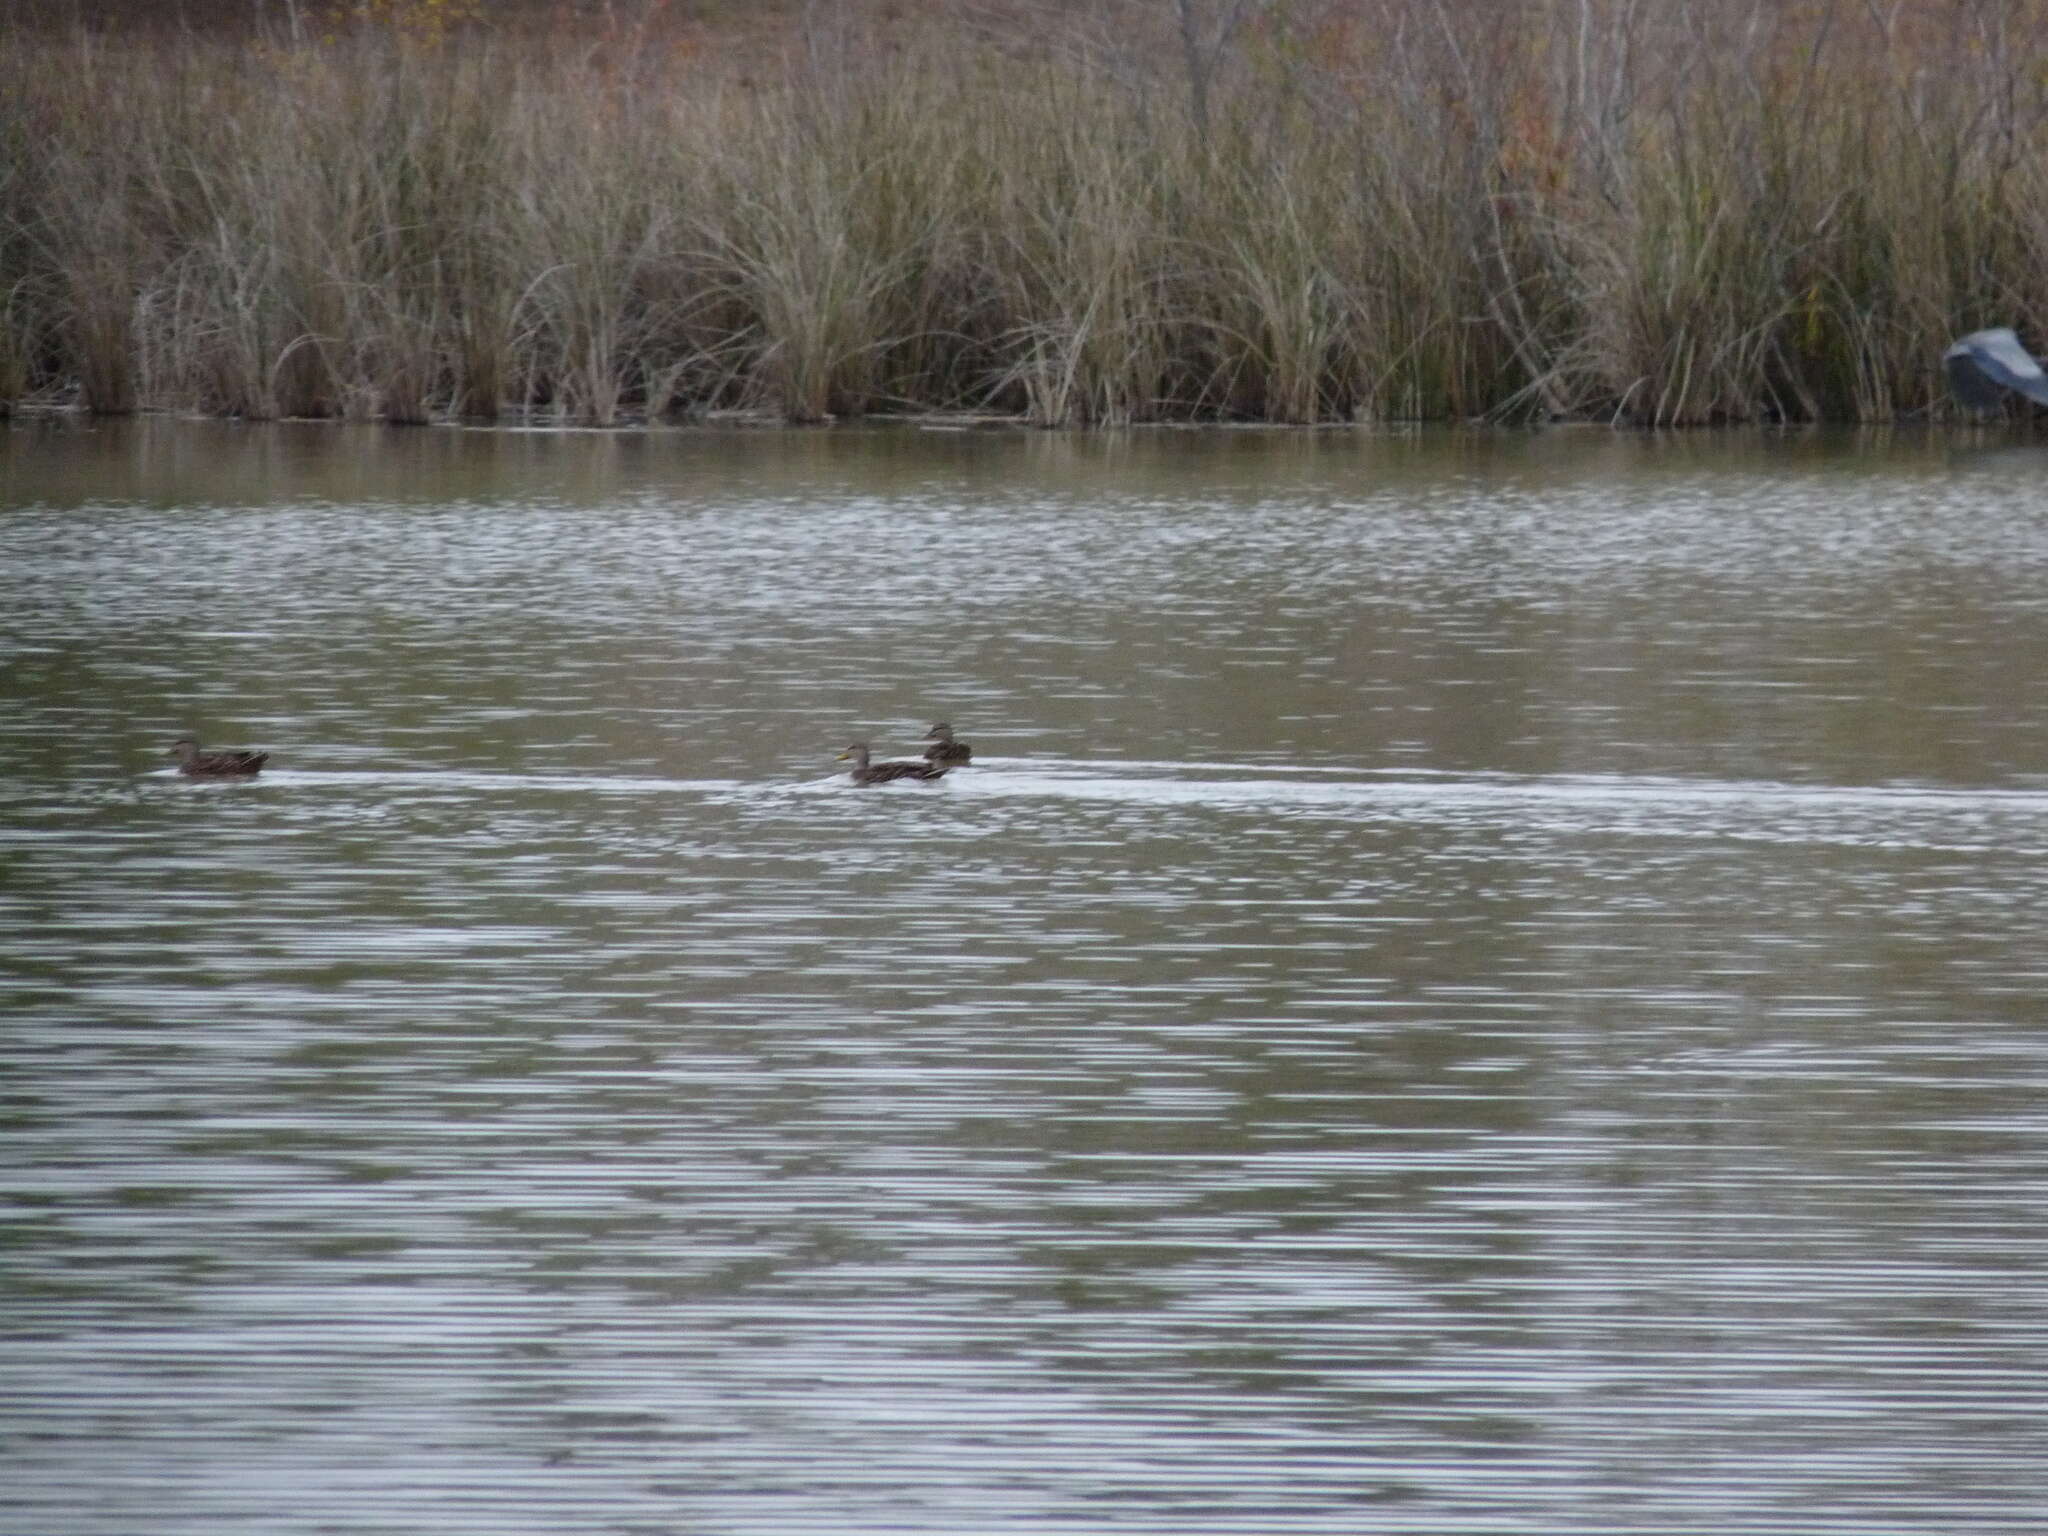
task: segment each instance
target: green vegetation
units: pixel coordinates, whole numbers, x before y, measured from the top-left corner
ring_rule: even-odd
[[[469,7],[384,3],[271,33],[99,33],[0,22],[0,407],[39,396],[109,413],[144,408],[406,420],[524,408],[582,422],[754,406],[800,422],[868,411],[977,408],[1058,424],[1165,419],[1315,420],[1573,416],[1661,423],[1886,418],[1939,406],[1938,353],[1955,332],[1988,323],[2048,326],[2048,25],[2038,8],[1968,0],[1903,7],[1710,0],[1363,1],[1287,7],[1178,0],[1012,14],[920,12],[914,29],[865,18],[723,48],[702,22],[613,34],[489,26]]]

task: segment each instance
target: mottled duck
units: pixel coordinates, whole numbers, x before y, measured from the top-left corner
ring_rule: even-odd
[[[168,754],[177,759],[180,772],[188,776],[210,778],[252,777],[261,771],[270,754],[262,751],[236,750],[203,751],[195,739],[182,738],[173,743]]]
[[[885,783],[896,780],[931,781],[941,778],[947,770],[944,765],[923,761],[890,761],[871,763],[869,745],[864,742],[855,742],[837,756],[839,761],[854,760],[850,775],[854,783],[862,785]]]
[[[923,739],[932,743],[923,752],[924,759],[932,763],[950,767],[970,763],[972,759],[971,743],[955,740],[952,727],[948,723],[940,722],[933,725]]]

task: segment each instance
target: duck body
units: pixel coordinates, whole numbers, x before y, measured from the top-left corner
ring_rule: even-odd
[[[218,778],[240,778],[253,777],[261,771],[269,756],[268,752],[241,750],[203,751],[195,740],[182,737],[171,746],[169,755],[177,759],[180,772],[191,777]]]
[[[932,744],[925,748],[923,755],[928,762],[950,767],[969,763],[972,759],[971,743],[955,740],[950,724],[941,722],[933,725],[924,739]]]
[[[942,777],[946,771],[945,765],[922,761],[888,761],[872,764],[870,750],[866,743],[855,742],[837,756],[840,761],[853,760],[850,776],[855,784],[866,785],[891,782],[896,780],[933,781]]]

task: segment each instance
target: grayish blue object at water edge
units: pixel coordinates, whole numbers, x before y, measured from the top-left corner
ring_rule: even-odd
[[[1967,406],[1979,411],[1993,410],[2004,404],[2008,395],[2018,394],[2039,404],[2048,405],[2048,374],[2023,346],[2012,328],[2002,327],[1975,331],[1958,339],[1944,353],[1943,364],[1953,392]]]
[[[416,432],[149,420],[0,429],[0,1531],[48,1536],[328,1536],[332,1533],[1487,1533],[1493,1536],[2034,1532],[2048,1503],[2048,943],[2048,449],[2028,433],[1801,434]],[[856,788],[834,756],[853,739],[908,758],[942,719],[975,749],[939,783]],[[191,781],[161,755],[180,735],[273,753],[259,779]]]

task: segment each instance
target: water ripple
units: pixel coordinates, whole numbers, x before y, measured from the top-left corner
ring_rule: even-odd
[[[303,454],[238,463],[252,436],[144,422],[89,494],[74,463],[16,443],[0,540],[0,1211],[0,1429],[9,1461],[0,1525],[43,1533],[1136,1531],[1820,1536],[1874,1530],[2033,1531],[2048,1491],[2035,1451],[2048,1371],[2048,1064],[2038,915],[2048,903],[2048,684],[2011,660],[2048,646],[2048,501],[2030,460],[1644,439],[1181,438],[1099,450],[1052,436],[676,438],[465,434],[281,436]],[[856,788],[832,761],[850,738],[906,753],[942,715],[976,743],[976,762],[933,785]],[[254,783],[194,784],[164,770],[163,742],[185,730],[277,753]],[[130,483],[162,432],[210,445],[175,496]]]

